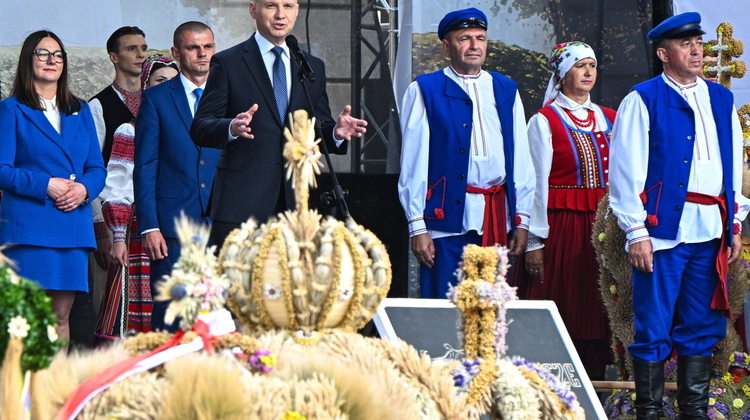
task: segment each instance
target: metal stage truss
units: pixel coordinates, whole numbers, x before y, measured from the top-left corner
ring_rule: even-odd
[[[396,101],[392,83],[395,64],[398,33],[396,0],[353,0],[351,8],[351,77],[352,81],[351,94],[352,114],[368,121],[367,134],[351,144],[352,173],[398,173],[401,137]]]

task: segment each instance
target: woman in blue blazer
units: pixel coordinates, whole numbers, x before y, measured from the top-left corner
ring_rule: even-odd
[[[98,196],[104,185],[106,174],[98,144],[95,127],[88,105],[73,96],[68,87],[67,57],[61,40],[50,31],[38,31],[28,36],[22,46],[11,97],[0,103],[0,190],[4,191],[2,206],[0,210],[0,243],[8,247],[2,251],[15,263],[18,274],[38,282],[52,299],[54,310],[58,318],[58,333],[61,339],[69,340],[68,318],[76,292],[87,292],[88,253],[96,247],[93,229],[93,216],[88,201]]]

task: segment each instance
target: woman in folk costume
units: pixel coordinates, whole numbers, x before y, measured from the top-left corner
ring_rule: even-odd
[[[102,201],[102,212],[106,225],[113,233],[113,244],[110,254],[110,265],[108,270],[106,291],[95,334],[99,341],[106,341],[121,338],[127,331],[144,332],[150,331],[152,304],[152,293],[150,287],[150,277],[149,262],[144,250],[134,211],[133,173],[134,163],[134,143],[135,129],[134,122],[129,122],[118,127],[114,134],[111,156],[107,166],[108,173],[105,187],[101,195]],[[178,75],[178,67],[176,62],[160,55],[153,55],[144,61],[141,77],[141,90],[157,85]]]
[[[525,256],[526,280],[523,285],[528,299],[555,301],[584,365],[591,376],[603,379],[604,369],[612,360],[607,319],[601,299],[598,283],[598,265],[591,240],[592,228],[598,203],[607,191],[609,143],[611,128],[615,118],[615,111],[592,103],[589,94],[597,79],[597,61],[592,47],[582,42],[569,42],[555,46],[550,56],[550,63],[554,72],[545,95],[545,106],[531,117],[527,127],[530,149],[535,168],[537,180],[527,251]]]
[[[3,253],[13,262],[18,274],[37,282],[51,298],[54,311],[58,319],[57,331],[61,339],[69,340],[69,315],[76,293],[88,291],[88,255],[96,246],[93,229],[93,220],[89,200],[98,196],[103,187],[106,174],[98,144],[94,122],[88,104],[75,97],[70,91],[68,81],[68,57],[60,38],[50,31],[42,30],[30,34],[22,45],[11,96],[0,103],[0,189],[3,193],[0,215],[0,245],[4,245]]]

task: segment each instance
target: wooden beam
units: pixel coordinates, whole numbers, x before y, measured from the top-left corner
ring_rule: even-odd
[[[592,381],[592,384],[596,391],[610,390],[617,389],[635,389],[635,383],[632,381]],[[673,382],[666,382],[664,390],[677,390],[677,383]]]

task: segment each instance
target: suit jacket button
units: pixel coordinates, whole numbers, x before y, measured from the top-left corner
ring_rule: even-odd
[[[471,100],[467,100],[464,102],[468,105],[471,105],[472,103],[472,101]]]
[[[464,179],[464,174],[463,176],[462,174],[458,176],[459,181],[460,180]]]
[[[680,183],[679,186],[681,188],[682,188],[686,185],[684,183]]]
[[[71,174],[69,177],[70,180],[74,180],[76,179],[76,175],[75,174]]]
[[[280,168],[283,166],[282,163],[283,162],[277,162],[276,165],[279,169]]]
[[[199,165],[205,165],[206,161],[205,163],[205,160],[201,159],[199,162]]]
[[[202,183],[200,184],[201,188],[206,188],[206,183]]]
[[[688,163],[689,161],[686,157],[683,161],[684,163]]]
[[[468,124],[464,123],[466,124],[463,124],[463,127],[466,128],[468,127]]]
[[[456,204],[461,204],[462,201],[459,199],[457,201],[456,199]]]
[[[461,148],[460,151],[460,153],[465,153],[466,151],[466,149],[465,148]]]
[[[679,211],[680,210],[680,206],[675,206],[675,211]]]

